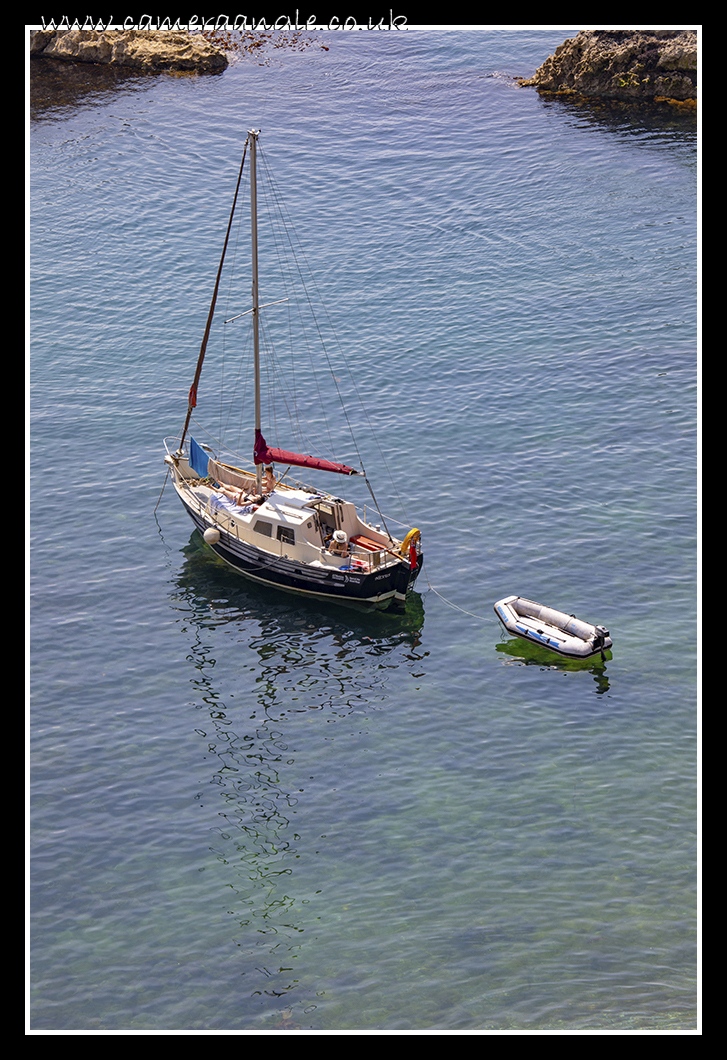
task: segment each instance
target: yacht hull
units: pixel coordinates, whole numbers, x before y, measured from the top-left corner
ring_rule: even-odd
[[[403,605],[423,566],[423,556],[419,554],[416,567],[412,569],[406,562],[370,572],[352,570],[330,569],[311,565],[283,556],[276,556],[226,532],[218,526],[220,533],[219,541],[205,544],[236,572],[258,583],[315,598],[381,609]],[[183,501],[184,506],[196,528],[202,536],[211,524]]]

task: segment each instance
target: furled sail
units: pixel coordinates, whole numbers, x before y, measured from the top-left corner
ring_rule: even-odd
[[[256,465],[276,462],[294,466],[298,466],[350,475],[362,473],[355,469],[345,465],[307,455],[299,454],[268,446],[260,430],[255,429],[254,461]]]

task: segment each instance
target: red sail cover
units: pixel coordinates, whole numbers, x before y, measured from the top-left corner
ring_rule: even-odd
[[[268,446],[260,431],[255,430],[254,461],[256,465],[277,462],[294,466],[299,466],[350,475],[359,474],[357,470],[345,465],[307,455],[299,454]]]

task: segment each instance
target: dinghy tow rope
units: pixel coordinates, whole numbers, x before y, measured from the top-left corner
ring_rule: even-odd
[[[427,574],[425,570],[425,573],[426,580],[430,590],[436,594],[443,602],[465,614],[482,622],[489,621],[489,618],[486,618],[468,611],[458,605],[447,599],[432,586]]]

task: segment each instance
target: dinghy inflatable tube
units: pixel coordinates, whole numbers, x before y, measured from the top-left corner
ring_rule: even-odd
[[[607,628],[579,620],[575,616],[553,609],[518,596],[509,596],[495,603],[494,609],[505,629],[512,634],[534,642],[550,650],[571,658],[586,658],[603,652],[613,645]]]

